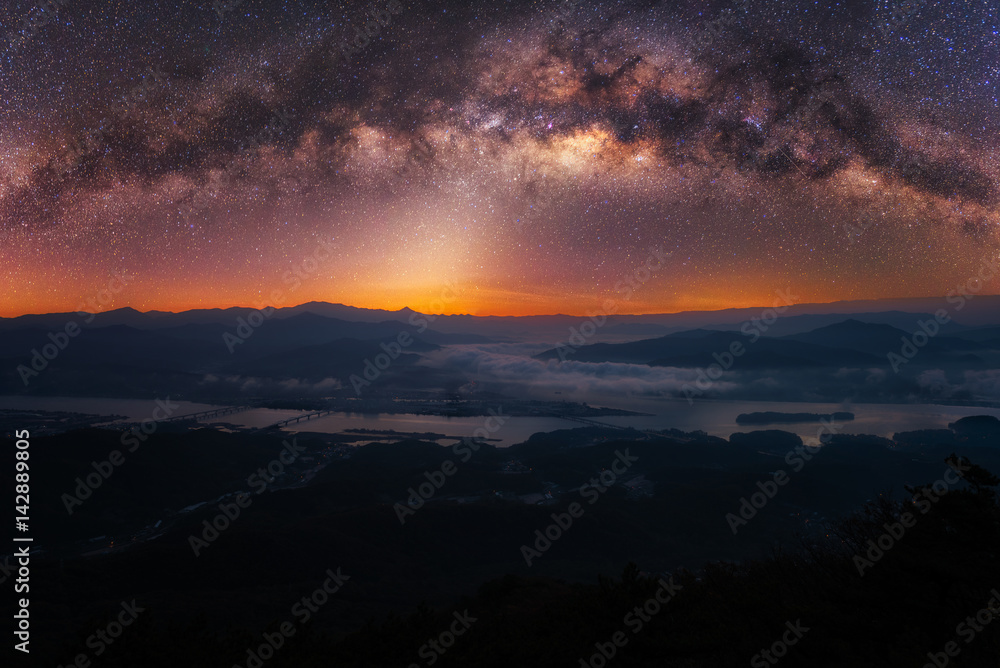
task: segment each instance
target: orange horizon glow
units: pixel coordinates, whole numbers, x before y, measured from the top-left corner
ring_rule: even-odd
[[[714,303],[704,299],[656,307],[646,302],[643,308],[628,309],[629,301],[617,299],[618,308],[608,311],[602,308],[602,300],[615,298],[589,298],[587,306],[581,307],[579,302],[570,305],[555,299],[540,299],[536,297],[522,308],[511,305],[479,305],[460,299],[448,303],[449,308],[440,310],[433,307],[444,301],[439,299],[422,299],[407,301],[378,302],[361,300],[352,303],[315,296],[291,303],[272,303],[267,300],[238,300],[225,303],[191,300],[160,303],[127,302],[112,304],[98,310],[87,307],[82,312],[97,314],[128,308],[144,313],[156,312],[177,314],[193,310],[257,309],[267,306],[278,308],[296,308],[311,303],[324,303],[360,309],[396,312],[407,308],[424,315],[492,317],[529,317],[552,316],[587,317],[598,314],[622,316],[672,315],[690,312],[718,312],[730,310],[772,307],[776,301],[772,293],[768,298],[748,298],[736,301]],[[946,300],[946,295],[929,294],[918,296],[876,297],[854,296],[829,299],[821,299],[803,296],[794,306],[827,306],[839,303],[876,302],[882,303],[934,299]],[[58,302],[46,308],[8,306],[0,308],[0,318],[15,318],[24,316],[80,312],[66,302]],[[1000,293],[981,293],[977,296],[1000,296]]]

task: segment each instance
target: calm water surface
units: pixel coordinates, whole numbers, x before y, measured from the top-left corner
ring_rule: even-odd
[[[894,432],[932,428],[946,428],[948,423],[965,416],[985,414],[1000,417],[1000,409],[919,404],[856,404],[731,401],[697,401],[691,406],[685,399],[660,399],[613,397],[592,397],[590,404],[653,413],[651,417],[603,417],[595,419],[608,424],[646,429],[676,428],[686,431],[703,430],[712,435],[727,438],[734,432],[770,428],[780,429],[797,433],[808,443],[816,443],[820,425],[815,423],[743,426],[735,424],[737,414],[762,411],[829,413],[846,410],[855,413],[855,421],[837,423],[844,434],[870,434],[891,437]],[[405,414],[358,414],[337,413],[290,425],[285,430],[333,433],[349,429],[395,430],[401,432],[434,432],[456,437],[470,437],[484,425],[485,417],[453,417]],[[110,415],[124,415],[129,421],[139,421],[149,418],[157,404],[151,400],[107,398],[36,397],[0,396],[0,409],[36,409]],[[578,422],[556,418],[532,417],[509,417],[500,430],[491,435],[497,445],[506,446],[526,440],[532,433],[583,426]],[[309,411],[254,409],[216,419],[247,427],[263,427]],[[178,402],[176,416],[216,408],[209,404]]]

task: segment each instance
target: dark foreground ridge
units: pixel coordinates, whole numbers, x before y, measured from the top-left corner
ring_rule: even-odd
[[[82,655],[95,666],[529,666],[764,666],[780,656],[781,666],[922,666],[949,647],[961,650],[948,666],[994,666],[1000,653],[1000,624],[981,622],[999,584],[1000,516],[996,479],[983,469],[1000,470],[1000,422],[978,417],[959,420],[951,429],[897,434],[893,440],[836,434],[819,450],[784,432],[753,432],[774,446],[760,449],[695,432],[636,432],[591,427],[541,434],[506,450],[468,441],[449,448],[415,440],[354,446],[327,434],[222,433],[208,429],[154,433],[114,468],[107,464],[109,450],[121,449],[120,433],[92,428],[38,439],[32,443],[38,475],[34,518],[37,550],[32,557],[33,662],[70,666]],[[116,638],[106,634],[127,603],[136,614]]]

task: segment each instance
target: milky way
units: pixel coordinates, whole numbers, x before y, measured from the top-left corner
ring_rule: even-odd
[[[164,309],[265,304],[278,289],[287,305],[318,300],[368,307],[427,309],[450,288],[449,311],[483,314],[585,313],[615,296],[656,248],[670,258],[630,295],[620,311],[642,313],[770,304],[776,290],[790,288],[803,301],[944,295],[1000,253],[997,82],[1000,72],[997,9],[981,2],[838,3],[833,8],[805,2],[633,3],[551,2],[379,2],[353,5],[235,0],[195,3],[64,1],[7,3],[0,26],[0,276],[0,316],[73,309],[121,275],[130,280],[106,308]]]

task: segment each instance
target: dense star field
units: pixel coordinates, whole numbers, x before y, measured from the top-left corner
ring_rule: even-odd
[[[842,2],[829,7],[809,2],[457,2],[376,0],[373,4],[247,0],[190,2],[90,0],[10,1],[0,18],[0,316],[70,309],[126,277],[109,308],[131,306],[141,310],[262,305],[280,287],[288,304],[319,300],[372,308],[428,308],[451,285],[449,312],[519,315],[596,310],[657,251],[671,255],[630,297],[627,312],[644,313],[771,304],[777,290],[790,288],[804,302],[943,295],[979,275],[1000,250],[997,84],[1000,68],[997,5],[980,1]]]

